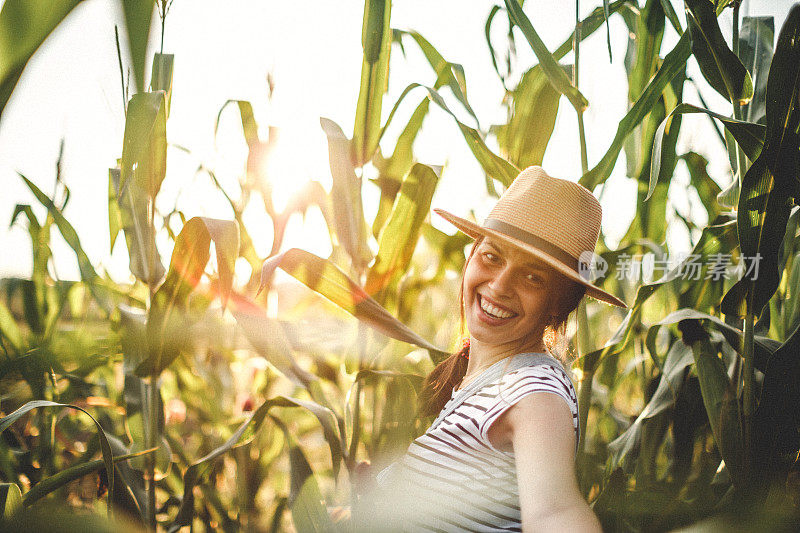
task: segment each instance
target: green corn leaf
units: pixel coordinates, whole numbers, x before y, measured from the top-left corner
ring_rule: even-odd
[[[629,473],[631,473],[641,446],[641,438],[643,427],[647,421],[656,417],[673,407],[686,370],[693,362],[691,347],[686,346],[682,341],[677,341],[672,344],[665,360],[657,388],[650,400],[636,419],[626,431],[608,444],[609,451],[611,455],[609,469],[614,469],[621,465]]]
[[[713,5],[708,0],[685,0],[687,22],[692,39],[692,52],[697,60],[704,77],[714,89],[731,102],[741,105],[747,104],[753,98],[753,85],[751,77],[738,57],[728,47],[720,30],[717,18]]]
[[[515,0],[504,0],[506,8],[515,24],[521,29],[538,59],[541,66],[549,81],[558,92],[565,95],[577,111],[582,112],[588,105],[588,101],[572,83],[539,37],[530,21],[524,13],[520,4]]]
[[[673,27],[679,36],[683,34],[683,29],[679,19],[670,0],[660,0],[661,5],[666,17],[670,22]]]
[[[148,42],[155,0],[121,0],[127,30],[129,46],[136,85],[139,91],[145,91],[145,76]]]
[[[438,183],[438,173],[429,166],[416,163],[403,181],[388,222],[380,235],[378,253],[373,264],[368,271],[365,289],[368,294],[376,295],[383,292],[388,287],[395,287],[401,276],[408,268],[419,237],[422,225],[429,212],[432,197]],[[382,297],[377,297],[378,302],[382,301]]]
[[[609,177],[626,138],[633,130],[652,109],[669,83],[678,73],[682,72],[691,51],[691,41],[688,33],[686,31],[673,49],[665,58],[657,73],[649,83],[638,99],[619,124],[617,131],[611,145],[599,163],[581,178],[579,183],[592,190]]]
[[[603,13],[605,21],[607,32],[607,46],[609,57],[609,62],[613,61],[611,45],[610,26],[609,22],[610,14],[610,5],[609,0],[603,0]]]
[[[255,119],[252,105],[249,101],[237,100],[227,100],[220,109],[215,120],[214,132],[215,140],[217,133],[220,119],[223,111],[230,104],[236,104],[239,110],[242,125],[245,139],[249,147],[260,142],[258,131],[258,125]]]
[[[706,284],[711,282],[705,279],[703,283],[690,279],[683,279],[685,273],[690,272],[690,261],[693,256],[702,265],[709,264],[709,258],[717,254],[729,253],[735,246],[736,225],[735,220],[725,222],[717,224],[713,223],[704,228],[700,238],[688,257],[656,281],[652,283],[644,284],[638,287],[633,305],[629,306],[627,314],[623,321],[604,346],[583,356],[597,359],[598,364],[606,357],[621,353],[627,348],[634,337],[633,331],[640,321],[644,303],[660,291],[668,289],[675,293],[682,292],[684,286],[697,287],[697,291],[704,294],[710,291]],[[702,276],[706,274],[706,270],[702,269],[698,275]],[[698,303],[697,297],[694,303]]]
[[[298,386],[308,388],[316,377],[303,369],[295,362],[291,345],[280,325],[276,320],[270,319],[266,316],[263,309],[255,304],[246,306],[241,304],[232,309],[232,314],[243,331],[245,336],[256,351],[278,370]]]
[[[18,174],[40,203],[47,208],[63,238],[76,254],[82,281],[87,284],[96,302],[105,312],[110,313],[113,307],[109,294],[116,292],[114,288],[103,282],[97,274],[81,245],[80,240],[74,228],[64,216],[61,211],[48,196],[22,174]]]
[[[373,220],[372,231],[373,236],[377,239],[392,210],[396,196],[399,191],[403,178],[413,166],[413,144],[429,109],[430,100],[426,97],[418,105],[398,138],[392,154],[388,159],[384,159],[378,150],[373,162],[380,174],[374,182],[381,190],[381,195],[378,210]]]
[[[13,355],[20,355],[23,351],[24,344],[22,333],[9,309],[0,300],[0,349],[5,357],[9,357]]]
[[[290,456],[291,490],[288,503],[291,509],[293,521],[297,531],[320,532],[319,533],[336,530],[330,518],[317,482],[312,470],[300,447],[294,441],[290,440]]]
[[[177,532],[182,527],[190,525],[194,516],[194,487],[201,482],[210,469],[214,460],[233,449],[248,443],[254,436],[263,423],[269,409],[276,403],[268,400],[252,413],[240,425],[227,441],[190,465],[184,473],[183,478],[184,492],[177,515],[167,530],[171,533]]]
[[[18,510],[22,507],[22,495],[18,486],[13,483],[0,483],[0,523],[8,519]]]
[[[580,22],[580,38],[581,42],[591,35],[606,22],[609,16],[618,12],[632,9],[630,0],[617,0],[609,4],[607,14],[604,6],[597,7],[585,18]],[[557,61],[561,60],[566,54],[572,51],[574,40],[574,31],[553,53],[553,58]]]
[[[428,98],[454,119],[473,154],[481,165],[486,174],[507,186],[511,183],[519,172],[515,166],[493,152],[486,146],[483,134],[477,130],[462,123],[447,105],[442,97],[436,89],[412,82],[402,93],[401,98],[417,87],[423,87],[428,93]],[[397,104],[392,112],[397,109]]]
[[[354,265],[360,267],[367,264],[372,257],[366,242],[367,236],[366,223],[364,219],[361,191],[361,180],[356,176],[354,167],[349,156],[351,142],[347,139],[342,130],[336,123],[326,118],[320,117],[320,123],[328,139],[329,159],[333,184],[331,193],[333,200],[334,225],[338,239],[353,260]]]
[[[685,320],[702,320],[704,327],[709,326],[719,331],[731,347],[739,354],[743,354],[744,335],[743,331],[728,324],[719,317],[688,308],[683,308],[669,314],[654,324],[652,327],[661,326],[675,323]],[[756,334],[754,338],[754,367],[763,372],[766,368],[768,360],[780,345],[777,341]]]
[[[186,470],[183,477],[184,491],[178,514],[168,529],[171,532],[176,532],[182,527],[190,524],[194,514],[194,501],[193,490],[195,486],[203,480],[205,475],[209,472],[214,460],[233,449],[244,445],[250,442],[261,427],[272,407],[304,407],[316,415],[323,427],[323,431],[331,446],[338,446],[338,439],[335,428],[331,419],[333,415],[329,410],[313,402],[283,396],[279,396],[267,400],[261,405],[244,421],[227,441],[190,465]],[[285,430],[279,420],[271,417],[281,428]],[[287,438],[291,439],[290,435],[286,433]],[[290,502],[295,500],[290,497]]]
[[[82,408],[74,405],[58,403],[45,400],[35,400],[29,402],[0,420],[0,434],[27,413],[34,409],[48,407],[65,407],[78,410],[86,414],[96,426],[97,430],[103,457],[103,463],[106,469],[110,496],[113,492],[114,484],[113,453],[105,432],[98,421]],[[112,502],[109,495],[108,507],[109,516],[111,516],[112,510]]]
[[[742,115],[746,121],[763,124],[766,122],[766,90],[769,72],[774,49],[774,17],[743,17],[740,33],[739,46],[739,55],[744,65],[751,74],[754,86],[754,94],[751,102],[742,108]]]
[[[395,30],[396,35],[400,37],[407,36],[411,37],[417,44],[437,76],[436,89],[446,85],[450,88],[453,94],[475,120],[480,128],[478,118],[469,103],[467,96],[467,88],[464,71],[463,67],[459,64],[448,62],[444,58],[429,41],[417,32],[413,31],[409,31]]]
[[[239,250],[239,230],[237,222],[200,217],[195,217],[187,221],[176,240],[166,279],[156,292],[151,303],[147,324],[147,335],[149,344],[148,357],[137,366],[136,373],[139,377],[158,374],[171,363],[188,340],[188,326],[195,321],[190,304],[190,296],[200,281],[210,256],[210,245],[213,240],[215,246],[219,278],[218,291],[224,309],[232,286],[234,266]]]
[[[795,453],[800,442],[797,430],[800,424],[800,360],[797,356],[800,351],[800,325],[798,325],[770,359],[765,373],[758,405],[752,418],[753,422],[754,452],[752,456],[754,460],[753,471],[759,479],[771,479],[784,483],[788,473],[786,468],[776,458],[790,456]]]
[[[700,199],[706,211],[708,220],[713,220],[720,214],[720,207],[716,199],[722,190],[710,176],[707,169],[708,161],[701,155],[691,151],[679,156],[685,162],[689,171],[691,184],[697,192]]]
[[[431,100],[454,119],[462,133],[470,149],[487,175],[497,180],[507,187],[513,182],[514,178],[518,175],[519,171],[515,166],[493,152],[486,145],[481,133],[459,121],[455,114],[451,111],[439,93],[435,90],[429,87],[424,87],[428,92]]]
[[[310,288],[374,329],[389,337],[422,347],[437,355],[445,352],[437,348],[415,333],[382,307],[359,286],[349,278],[334,263],[302,250],[293,248],[266,261],[262,269],[262,288],[265,280],[271,278],[273,271],[279,267]]]
[[[743,471],[744,463],[743,440],[739,420],[736,384],[729,379],[725,363],[717,356],[717,352],[707,336],[692,344],[696,372],[699,380],[704,403],[717,446],[736,486],[744,483]]]
[[[49,494],[73,481],[91,473],[99,471],[105,467],[105,462],[101,459],[91,461],[72,466],[42,480],[35,485],[24,495],[23,502],[24,506],[29,506]],[[114,456],[113,461],[115,465],[123,461],[149,454],[157,450],[157,447],[152,449],[144,450],[138,452]]]
[[[156,228],[150,225],[149,216],[149,208],[152,200],[149,196],[146,185],[135,178],[124,191],[120,191],[120,168],[109,169],[109,222],[112,248],[120,229],[124,231],[125,239],[129,257],[129,269],[134,276],[145,284],[156,284],[162,280],[165,270],[156,245]]]
[[[118,166],[117,168],[109,168],[108,195],[107,203],[108,207],[109,229],[109,252],[112,252],[118,235],[123,228],[122,214],[117,199],[118,193],[116,189],[119,183],[120,177],[120,170]]]
[[[791,198],[800,196],[797,178],[800,172],[800,104],[796,98],[800,88],[800,5],[795,5],[790,11],[780,32],[767,83],[766,134],[764,148],[743,177],[737,212],[738,231],[741,253],[749,261],[747,274],[733,286],[720,303],[722,311],[733,316],[745,316],[747,294],[753,290],[753,307],[749,312],[758,316],[777,288],[780,278],[778,255],[782,245],[792,205]]]
[[[70,13],[82,0],[5,0],[0,11],[0,117],[24,69],[31,57],[50,34]]]
[[[165,92],[138,93],[134,95],[128,104],[123,142],[119,191],[122,195],[135,176],[135,181],[151,199],[155,198],[165,177],[166,169],[167,140],[166,135],[166,111]]]
[[[509,112],[509,120],[507,124],[496,127],[495,132],[502,155],[518,168],[526,168],[532,165],[541,165],[546,148],[553,132],[559,107],[560,95],[548,81],[541,68],[538,64],[526,72],[515,89],[509,93],[513,110]]]
[[[342,461],[344,457],[343,452],[345,445],[345,440],[339,433],[339,420],[333,410],[313,401],[283,396],[276,397],[275,405],[285,407],[301,407],[307,410],[315,416],[319,422],[322,428],[324,437],[329,446],[331,453],[332,466],[334,479],[338,477]]]
[[[726,128],[734,137],[749,159],[755,160],[763,146],[766,128],[759,124],[736,120],[690,104],[682,103],[673,109],[667,117],[661,123],[656,131],[653,143],[650,174],[650,183],[647,198],[648,200],[655,188],[656,182],[661,170],[662,147],[664,135],[673,117],[680,114],[697,113],[704,113],[721,121]]]
[[[153,59],[151,78],[151,89],[154,91],[165,91],[166,116],[168,117],[171,105],[174,59],[174,54],[169,54],[155,53]]]
[[[360,167],[370,160],[378,146],[382,105],[382,99],[388,84],[389,58],[393,36],[390,26],[391,0],[366,0],[363,19],[362,36],[363,56],[360,87],[350,154],[353,166]]]

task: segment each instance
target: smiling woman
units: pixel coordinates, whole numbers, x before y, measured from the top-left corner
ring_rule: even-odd
[[[427,378],[419,398],[421,415],[438,415],[426,433],[413,441],[404,456],[378,474],[376,515],[381,525],[405,531],[511,531],[553,529],[576,531],[600,531],[600,524],[580,494],[575,474],[575,457],[580,436],[577,396],[563,353],[556,357],[546,343],[546,331],[560,332],[585,295],[625,308],[625,303],[587,281],[585,274],[598,237],[602,215],[600,205],[592,193],[577,183],[548,176],[541,167],[530,167],[522,172],[502,196],[482,226],[443,211],[436,211],[475,240],[465,265],[461,287],[461,314],[470,334],[462,350],[439,364]]]

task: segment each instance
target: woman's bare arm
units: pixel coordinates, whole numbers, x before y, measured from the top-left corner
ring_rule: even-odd
[[[599,521],[580,493],[577,483],[574,458],[575,436],[571,412],[563,399],[552,393],[534,393],[523,398],[507,410],[497,422],[501,422],[504,439],[511,443],[516,459],[523,531],[527,532],[541,531],[602,532]]]

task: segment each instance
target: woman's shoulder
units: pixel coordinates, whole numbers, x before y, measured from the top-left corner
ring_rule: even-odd
[[[566,369],[560,361],[550,355],[527,359],[525,363],[509,369],[502,375],[503,381],[509,382],[513,382],[528,378],[539,378],[545,380],[557,380],[570,388],[574,388],[572,375],[570,370]]]

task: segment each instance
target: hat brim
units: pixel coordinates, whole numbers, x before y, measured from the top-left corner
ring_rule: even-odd
[[[546,253],[529,244],[492,229],[482,227],[471,221],[467,220],[441,209],[433,208],[434,212],[441,216],[471,238],[476,239],[480,237],[491,237],[513,246],[540,259],[568,278],[585,286],[586,290],[586,295],[609,304],[627,309],[627,305],[623,301],[609,293],[597,287],[581,277],[579,273]]]

